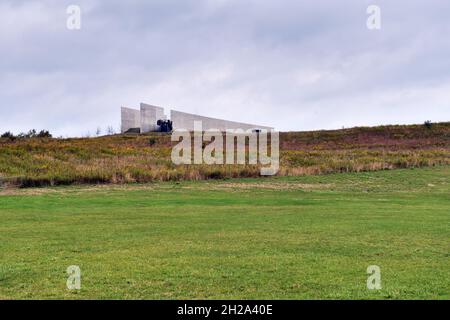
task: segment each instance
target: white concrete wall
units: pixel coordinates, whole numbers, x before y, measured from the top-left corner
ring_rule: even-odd
[[[160,129],[156,122],[159,120],[163,120],[167,119],[163,108],[143,103],[140,103],[140,110],[123,107],[121,109],[121,119],[122,117],[121,132],[123,133],[132,128],[140,128],[142,133],[157,131]],[[171,111],[171,119],[173,123],[173,129],[185,129],[190,131],[194,131],[194,121],[201,121],[202,123],[203,130],[216,129],[223,131],[230,129],[241,129],[245,130],[252,129],[265,129],[269,130],[273,129],[272,127],[236,122],[213,118],[172,110]]]
[[[194,121],[202,121],[202,130],[217,129],[223,131],[230,129],[241,129],[245,130],[252,129],[265,129],[269,130],[274,128],[270,127],[230,121],[224,120],[201,116],[173,110],[171,110],[171,119],[173,123],[173,129],[183,129],[191,131],[195,130],[194,129]]]
[[[164,118],[164,109],[160,107],[155,106],[143,103],[140,103],[140,125],[142,133],[150,132],[159,130],[159,126],[157,126],[157,121]]]
[[[125,107],[121,107],[121,132],[124,133],[128,130],[132,128],[140,128],[141,126],[140,111],[138,110],[133,109]]]

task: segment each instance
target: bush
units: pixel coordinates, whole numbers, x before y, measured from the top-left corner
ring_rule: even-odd
[[[424,126],[428,129],[431,129],[432,127],[432,122],[429,120],[428,120],[424,122]]]
[[[22,132],[16,136],[18,137],[16,138],[23,139],[36,137],[36,131],[37,130],[33,129],[31,130],[27,133],[24,133]]]
[[[42,138],[52,138],[52,136],[48,130],[41,130],[39,133],[34,129],[31,130],[27,132],[29,133],[21,133],[16,136],[12,133],[8,131],[1,135],[1,138],[7,138],[11,140],[20,139],[37,138],[35,137]]]
[[[1,138],[7,138],[11,140],[14,140],[16,137],[12,133],[8,131],[1,135]]]
[[[52,138],[52,136],[49,131],[45,130],[41,130],[37,135],[37,137],[42,138]]]
[[[156,138],[152,137],[149,139],[149,145],[151,146],[155,145],[157,141],[156,142]]]

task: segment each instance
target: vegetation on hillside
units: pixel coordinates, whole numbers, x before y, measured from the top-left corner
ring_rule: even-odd
[[[13,141],[17,139],[21,139],[40,138],[52,138],[52,136],[49,131],[45,130],[42,130],[38,132],[34,129],[33,129],[26,133],[21,133],[17,135],[15,135],[9,131],[6,132],[1,135],[0,138],[5,138],[10,140]]]
[[[196,180],[222,178],[259,177],[259,167],[252,165],[199,165],[177,166],[172,163],[170,157],[172,146],[169,135],[157,133],[142,135],[115,135],[93,138],[55,139],[35,132],[26,138],[19,139],[6,136],[0,139],[0,184],[24,187],[92,183],[124,183],[175,180]],[[279,176],[292,176],[341,172],[354,172],[413,167],[420,167],[450,164],[450,122],[427,125],[364,127],[339,130],[304,132],[287,132],[280,135],[280,165]]]

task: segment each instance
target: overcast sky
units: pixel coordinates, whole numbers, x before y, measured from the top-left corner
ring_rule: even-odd
[[[93,133],[97,127],[120,126],[120,105],[138,107],[141,101],[164,107],[208,116],[272,126],[282,131],[338,128],[352,126],[407,123],[422,123],[426,120],[450,122],[450,1],[446,0],[327,0],[302,1],[296,0],[126,0],[28,0],[0,0],[0,131],[24,131],[32,128],[49,130],[56,135],[77,136]],[[381,9],[381,30],[368,30],[366,7],[376,3]],[[71,3],[81,8],[81,30],[68,30],[66,9]]]

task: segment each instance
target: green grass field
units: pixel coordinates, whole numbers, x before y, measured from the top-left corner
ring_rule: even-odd
[[[169,182],[141,185],[113,186],[76,186],[41,189],[7,190],[0,191],[0,299],[98,299],[316,299],[450,299],[450,166],[444,167],[314,176],[191,182]],[[71,265],[79,265],[82,271],[82,290],[73,292],[66,288],[66,268]],[[381,267],[382,289],[378,291],[368,290],[366,269],[370,264]]]

